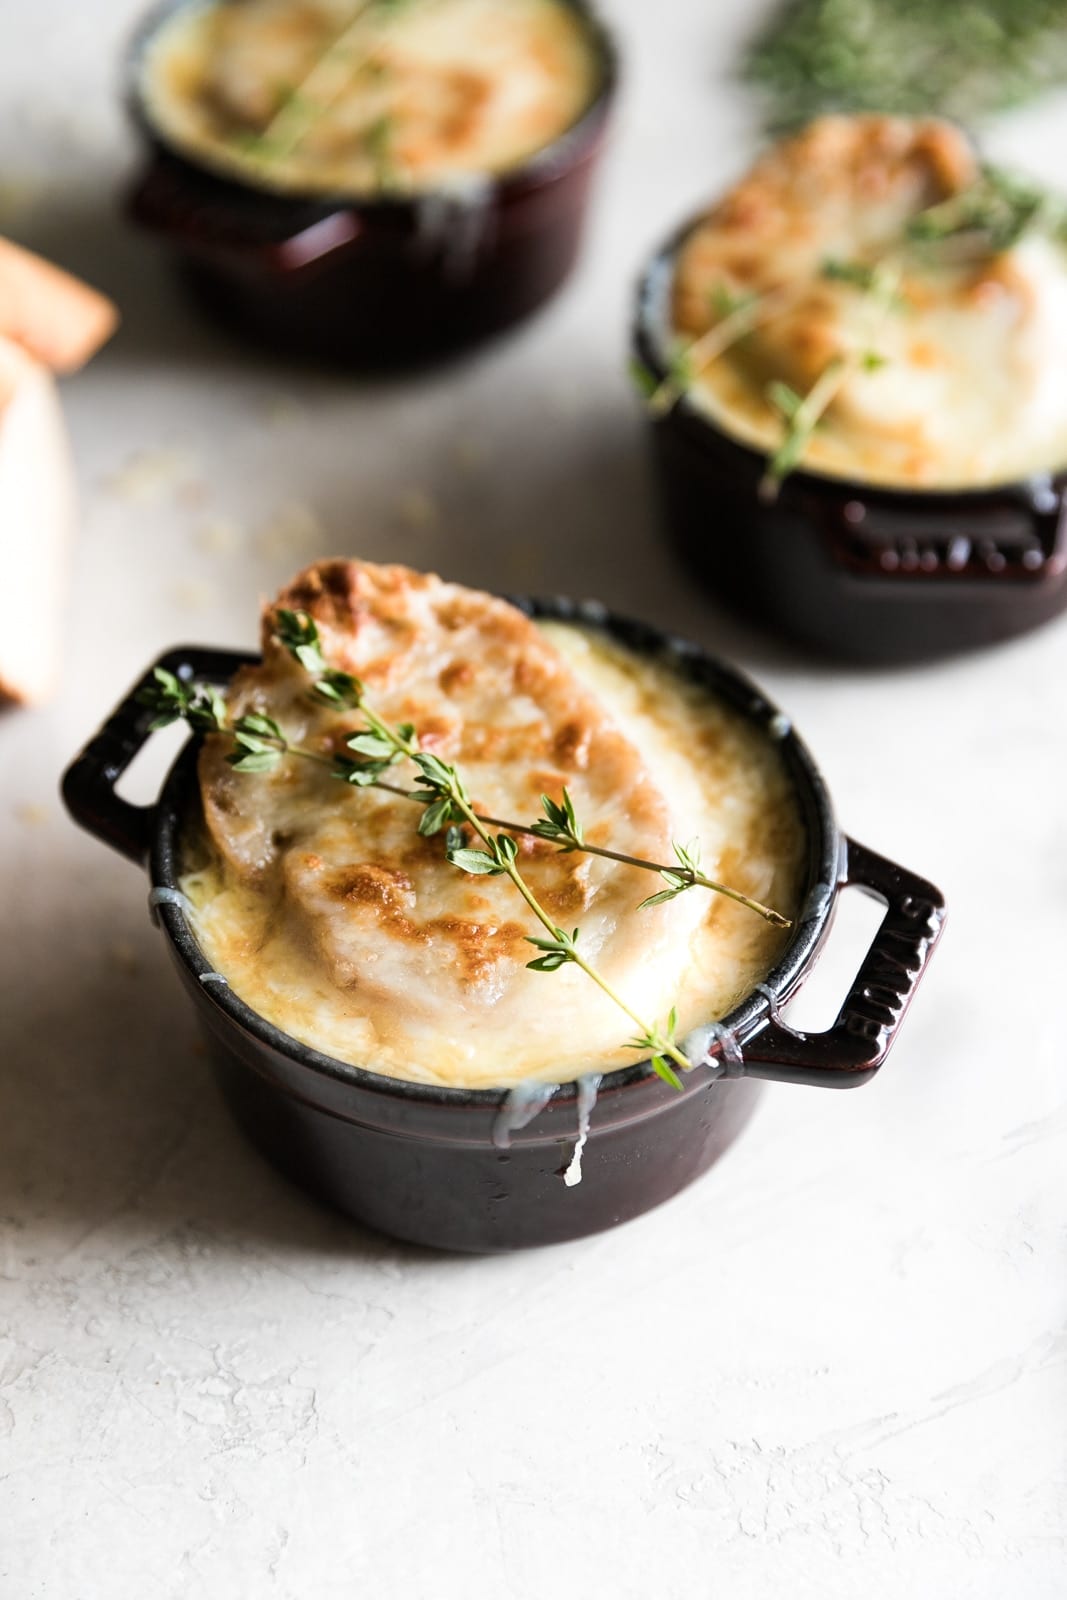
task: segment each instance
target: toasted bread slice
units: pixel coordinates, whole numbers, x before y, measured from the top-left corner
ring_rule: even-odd
[[[0,702],[40,703],[57,687],[60,669],[63,603],[75,505],[73,474],[63,417],[52,372],[10,339],[0,339]]]
[[[61,269],[8,240],[0,239],[0,336],[11,339],[55,372],[68,373],[79,369],[112,334],[118,323],[118,310],[108,298]]]
[[[409,801],[373,789],[348,789],[315,763],[290,761],[252,779],[229,764],[230,740],[213,734],[200,752],[200,774],[207,830],[234,879],[269,903],[281,900],[315,991],[355,1005],[374,1035],[375,1059],[465,1058],[473,1027],[490,1062],[504,1062],[519,1040],[558,1039],[558,1022],[546,1012],[543,989],[527,970],[538,929],[507,881],[458,872],[444,858],[443,840],[417,834],[418,810]],[[424,748],[461,763],[472,794],[489,815],[520,818],[536,816],[544,792],[559,800],[566,783],[594,840],[610,834],[613,848],[669,860],[674,819],[671,804],[636,747],[527,615],[499,599],[399,567],[336,559],[310,568],[284,590],[278,604],[314,615],[331,665],[359,674],[381,716],[415,725]],[[521,841],[523,872],[568,932],[580,921],[584,949],[648,1016],[667,1015],[678,967],[703,909],[693,896],[631,915],[650,892],[646,873],[525,837]],[[263,663],[238,674],[228,700],[233,716],[265,711],[278,719],[293,741],[316,751],[339,749],[363,718],[309,700],[307,674],[276,641],[273,606],[265,619]],[[575,968],[553,979],[568,1017],[568,1051],[590,1060],[618,1035],[617,1010]],[[394,780],[409,789],[418,773],[402,762]]]

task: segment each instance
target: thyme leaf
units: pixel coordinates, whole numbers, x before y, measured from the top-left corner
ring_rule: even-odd
[[[859,261],[834,258],[827,258],[822,264],[821,275],[828,280],[847,283],[866,291],[874,286],[876,266]]]
[[[673,1088],[680,1091],[683,1085],[672,1065],[672,1060],[688,1070],[691,1064],[676,1047],[676,1032],[678,1019],[676,1007],[672,1007],[665,1029],[652,1028],[626,1042],[634,1050],[651,1052],[650,1062],[657,1074]]]
[[[310,675],[332,680],[337,675],[330,673],[323,655],[317,626],[308,613],[279,608],[275,614],[275,633],[278,640]]]
[[[224,698],[213,686],[185,682],[164,668],[156,667],[153,671],[151,683],[144,686],[135,697],[136,702],[154,711],[155,715],[149,725],[151,732],[163,728],[183,719],[197,732],[215,731],[226,725],[227,713]]]
[[[468,874],[494,876],[502,874],[504,869],[490,851],[452,846],[446,848],[446,858],[450,863]]]
[[[564,786],[560,804],[555,802],[547,795],[540,796],[545,817],[533,823],[529,831],[536,836],[554,843],[563,853],[582,849],[584,844],[584,830],[575,813],[573,802],[568,790]]]
[[[576,948],[580,930],[576,927],[570,935],[560,928],[556,928],[552,937],[527,936],[527,942],[543,952],[541,956],[526,964],[529,971],[554,972],[564,965],[578,963],[578,957]]]
[[[827,365],[808,393],[802,396],[781,383],[768,385],[767,397],[772,406],[779,411],[785,425],[781,443],[769,457],[761,487],[762,498],[774,498],[783,482],[798,466],[824,413],[841,383],[847,369],[844,357],[834,357]]]

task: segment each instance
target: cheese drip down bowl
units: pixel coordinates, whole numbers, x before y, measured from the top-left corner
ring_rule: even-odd
[[[1060,374],[1067,355],[1067,247],[1060,232],[1037,230],[1002,249],[962,232],[940,241],[919,237],[961,207],[984,200],[1000,224],[1009,180],[989,178],[959,131],[935,120],[827,117],[770,151],[710,211],[688,221],[654,254],[639,285],[633,335],[634,364],[652,400],[646,420],[665,533],[684,562],[712,593],[754,622],[817,652],[869,664],[929,659],[1001,640],[1046,622],[1067,607],[1067,409]],[[822,395],[822,410],[778,481],[772,469],[806,397]]]
[[[224,1099],[248,1138],[280,1170],[322,1200],[380,1231],[422,1244],[463,1252],[503,1250],[581,1237],[635,1217],[679,1192],[711,1165],[745,1126],[762,1079],[819,1086],[864,1084],[881,1067],[941,930],[944,900],[934,886],[848,839],[837,826],[825,786],[805,747],[782,716],[748,680],[696,647],[644,624],[560,600],[515,602],[531,618],[591,630],[638,657],[654,660],[718,700],[763,739],[773,740],[793,799],[801,836],[796,915],[769,972],[729,1010],[690,1036],[695,1064],[675,1090],[642,1061],[599,1073],[597,1061],[556,1087],[545,1072],[517,1080],[510,1061],[500,1060],[500,1087],[457,1087],[366,1070],[299,1041],[251,1008],[214,969],[195,930],[195,916],[182,891],[189,836],[199,805],[196,739],[179,754],[153,806],[136,807],[115,794],[115,783],[149,735],[152,713],[137,696],[153,680],[151,667],[67,771],[62,788],[77,823],[148,871],[153,908],[181,985],[198,1018]],[[789,1029],[778,1010],[808,977],[828,932],[840,891],[851,883],[885,903],[885,915],[832,1028],[806,1036]],[[155,664],[187,681],[227,682],[255,657],[192,647],[171,650]],[[541,1006],[553,1007],[555,978],[529,974]]]
[[[470,348],[529,316],[559,289],[578,257],[593,174],[602,148],[617,77],[614,47],[584,0],[523,0],[501,11],[487,0],[420,0],[397,9],[379,0],[354,7],[297,5],[291,17],[270,0],[176,0],[150,15],[133,44],[127,70],[129,108],[147,157],[127,203],[133,220],[168,244],[190,290],[217,321],[278,353],[375,370],[420,366]],[[203,52],[216,77],[203,89],[203,106],[227,105],[237,120],[224,140],[181,112],[177,91],[160,91],[165,68],[178,87],[196,82],[183,37],[218,15],[254,28],[260,15],[282,38],[265,40],[270,74],[241,37],[226,51],[205,44]],[[573,63],[574,41],[535,33],[527,57],[511,62],[506,50],[509,13],[554,14],[582,43],[589,79],[578,101],[553,93],[554,76]],[[299,80],[285,97],[276,54],[300,46],[285,68]],[[440,36],[451,11],[458,17],[459,46]],[[346,98],[350,84],[370,98],[368,116]],[[326,110],[321,116],[300,111],[318,93]],[[311,48],[302,36],[311,22],[325,33]],[[381,47],[381,61],[361,38],[365,26]],[[404,53],[403,29],[415,29],[417,48]],[[348,175],[333,146],[352,154]],[[512,115],[527,131],[524,139],[513,138]],[[382,179],[366,177],[371,158]],[[527,130],[544,124],[540,143]],[[333,82],[332,64],[349,76]],[[474,29],[468,49],[461,30]]]

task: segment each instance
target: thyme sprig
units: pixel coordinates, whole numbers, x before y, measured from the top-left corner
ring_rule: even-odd
[[[426,838],[445,832],[445,855],[452,866],[474,876],[507,876],[545,931],[527,938],[539,953],[526,965],[533,971],[552,972],[567,964],[577,966],[639,1029],[625,1047],[648,1052],[654,1071],[675,1088],[682,1088],[675,1068],[691,1066],[676,1040],[677,1016],[673,1010],[663,1028],[644,1021],[579,949],[580,929],[561,929],[537,898],[518,865],[517,832],[554,844],[559,851],[595,854],[658,873],[668,886],[641,905],[660,904],[691,888],[704,887],[732,898],[779,926],[791,925],[783,915],[700,873],[696,846],[676,847],[677,870],[589,843],[566,788],[559,803],[542,795],[543,818],[529,825],[514,824],[478,813],[457,767],[420,747],[414,724],[390,725],[371,707],[358,677],[327,665],[316,623],[307,613],[278,608],[274,615],[275,637],[311,678],[309,693],[322,704],[359,710],[367,725],[346,739],[346,752],[329,757],[290,742],[278,722],[263,712],[251,712],[231,721],[224,699],[214,687],[184,681],[158,666],[137,699],[154,711],[152,729],[183,719],[199,732],[229,733],[234,747],[225,759],[239,772],[260,773],[272,770],[288,754],[325,766],[333,776],[355,787],[374,787],[423,805],[417,831]],[[385,781],[385,774],[405,758],[416,768],[415,790]],[[476,836],[478,847],[468,844],[467,828]]]
[[[675,1018],[664,1030],[643,1020],[578,948],[579,928],[569,933],[559,927],[537,898],[518,865],[518,846],[509,832],[490,833],[490,825],[476,811],[459,770],[433,753],[420,749],[413,725],[390,726],[369,706],[361,683],[354,676],[328,668],[315,622],[307,613],[279,609],[276,615],[277,637],[305,670],[318,674],[311,691],[329,702],[357,705],[367,722],[367,730],[348,741],[349,747],[377,762],[407,757],[417,767],[417,789],[411,795],[426,806],[418,825],[419,834],[428,838],[447,829],[446,859],[460,870],[479,876],[507,876],[548,936],[526,936],[540,954],[526,965],[533,971],[550,972],[570,963],[580,969],[638,1028],[641,1042],[636,1048],[649,1050],[652,1068],[677,1090],[682,1086],[672,1063],[686,1071],[691,1065],[674,1040]],[[569,798],[547,821],[573,831],[564,846],[567,850],[580,830]],[[481,843],[480,851],[459,843],[459,825],[467,825]]]
[[[155,668],[152,681],[136,698],[158,713],[149,726],[157,729],[183,718],[197,731],[231,732],[236,748],[226,759],[239,771],[269,771],[286,753],[328,768],[333,776],[354,787],[373,787],[405,799],[427,804],[429,784],[446,764],[419,748],[413,724],[390,727],[367,704],[362,683],[352,675],[329,667],[322,652],[317,626],[308,614],[279,608],[274,615],[274,635],[309,675],[311,697],[335,708],[360,709],[368,726],[346,740],[346,752],[329,757],[289,742],[278,724],[256,712],[229,724],[225,702],[216,689],[200,684],[186,684],[165,669]],[[564,787],[559,803],[542,794],[542,817],[527,825],[477,812],[477,820],[485,826],[544,840],[564,853],[579,852],[659,874],[672,888],[677,877],[684,878],[683,888],[702,888],[737,902],[780,929],[791,927],[791,919],[737,889],[706,876],[674,846],[680,865],[672,867],[589,842],[568,790]],[[418,791],[385,781],[386,772],[406,757],[416,762],[421,787]],[[444,806],[420,820],[420,833],[433,834],[464,819],[447,816]]]
[[[1067,79],[1067,44],[1061,0],[972,0],[965,4],[930,4],[930,0],[784,0],[770,14],[746,52],[741,75],[767,92],[768,123],[773,127],[793,126],[827,110],[925,115],[934,107],[944,116],[969,125],[993,111],[1021,104],[1042,90]]]
[[[328,703],[359,707],[368,722],[368,731],[349,740],[347,746],[363,758],[359,763],[344,762],[342,770],[347,782],[384,788],[427,803],[428,809],[418,828],[426,837],[463,820],[458,803],[447,805],[443,794],[432,794],[435,784],[439,789],[449,772],[459,782],[456,771],[431,753],[420,751],[413,724],[404,724],[394,729],[380,719],[367,703],[361,684],[353,676],[327,668],[315,622],[305,613],[295,613],[282,608],[277,611],[279,640],[314,677],[312,693]],[[696,862],[679,855],[681,873],[657,863],[588,842],[568,790],[564,786],[559,804],[546,795],[541,795],[543,817],[528,825],[475,812],[477,824],[535,837],[554,844],[561,853],[581,852],[671,877],[684,876],[683,888],[701,887],[735,901],[759,915],[776,927],[790,927],[790,919],[740,891],[698,872]],[[431,793],[428,803],[424,792],[401,791],[379,781],[387,767],[405,756],[414,761],[419,771],[418,783]],[[461,799],[469,804],[465,789]]]
[[[631,376],[644,394],[649,411],[654,416],[664,416],[674,407],[701,373],[741,339],[786,312],[797,291],[774,290],[762,293],[735,291],[723,282],[712,288],[711,308],[719,319],[707,331],[688,343],[681,344],[671,353],[664,378],[658,381],[640,361],[631,362]]]
[[[773,926],[784,928],[791,926],[791,921],[780,913],[734,888],[697,872],[668,866],[592,843],[583,838],[569,843],[563,841],[550,817],[538,820],[531,824],[523,824],[480,814],[480,819],[489,826],[503,828],[513,833],[554,841],[560,851],[576,851],[656,873],[663,877],[685,876],[685,888],[701,887],[732,900],[759,915]],[[558,809],[549,797],[541,796],[543,809]],[[570,799],[568,791],[563,789],[563,799],[565,803]],[[390,785],[380,784],[376,786],[390,789]],[[679,848],[676,843],[673,847],[677,854]]]
[[[585,839],[582,827],[575,816],[572,798],[565,787],[558,805],[547,796],[541,797],[545,818],[525,828],[496,819],[485,819],[493,825],[508,828],[554,842],[561,851],[576,851],[600,856],[618,863],[656,872],[668,884],[669,893],[661,892],[643,901],[638,909],[664,902],[691,888],[700,887],[733,900],[758,914],[773,925],[784,928],[791,925],[790,919],[735,889],[709,877],[699,871],[699,843],[694,841],[688,848],[673,843],[677,866],[668,866],[592,844]]]
[[[526,964],[529,970],[548,973],[570,964],[578,967],[640,1030],[640,1045],[628,1040],[627,1048],[648,1049],[654,1071],[677,1090],[683,1087],[671,1062],[687,1071],[691,1063],[677,1045],[674,1035],[676,1020],[663,1029],[645,1022],[579,949],[579,928],[569,933],[559,927],[537,898],[518,865],[518,847],[514,838],[506,831],[493,835],[474,809],[462,779],[456,768],[431,753],[416,752],[412,757],[419,771],[417,782],[425,788],[426,808],[418,831],[427,836],[459,823],[466,823],[481,842],[482,850],[468,849],[446,840],[446,857],[453,866],[475,875],[507,876],[549,937],[530,935],[526,940],[542,953]]]
[[[266,161],[282,161],[292,156],[322,117],[328,114],[348,86],[355,71],[374,65],[375,37],[364,40],[364,35],[377,14],[387,16],[398,9],[406,0],[361,0],[340,32],[332,38],[298,83],[290,88],[262,131],[243,137],[241,144],[246,153]],[[393,124],[389,116],[381,116],[366,131],[365,144],[379,183],[384,185],[396,176],[392,152]],[[366,45],[360,54],[355,53],[361,42]]]
[[[908,240],[923,247],[960,243],[970,247],[979,258],[1011,250],[1027,233],[1043,232],[1062,241],[1067,237],[1067,206],[1061,198],[1030,181],[994,165],[984,163],[975,182],[962,191],[912,217],[905,230]]]

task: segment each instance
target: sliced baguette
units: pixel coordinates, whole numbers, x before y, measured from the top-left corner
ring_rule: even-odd
[[[74,480],[65,426],[53,374],[11,339],[0,339],[0,700],[34,705],[47,699],[58,686],[69,551],[73,533],[75,506]]]
[[[118,311],[109,299],[61,269],[8,240],[0,239],[0,335],[21,344],[31,355],[58,373],[69,373],[81,367],[111,335],[118,323]]]

